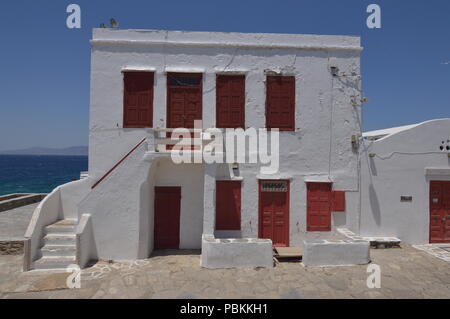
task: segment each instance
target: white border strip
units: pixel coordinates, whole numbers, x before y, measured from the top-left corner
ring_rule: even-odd
[[[155,45],[164,46],[184,46],[207,47],[220,47],[243,48],[250,48],[271,49],[275,48],[292,49],[315,50],[339,50],[362,51],[363,47],[351,46],[328,46],[324,45],[320,46],[314,45],[288,44],[265,44],[247,43],[225,42],[183,42],[167,41],[121,40],[104,40],[96,39],[94,40],[90,40],[91,46],[102,45],[109,45],[122,46],[126,45],[147,46]]]

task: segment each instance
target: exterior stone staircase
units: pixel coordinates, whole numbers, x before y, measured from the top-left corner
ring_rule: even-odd
[[[51,225],[45,227],[44,246],[40,249],[42,257],[34,262],[33,268],[37,270],[52,269],[64,269],[68,266],[76,263],[76,233],[77,219],[64,219],[66,220],[61,220]]]

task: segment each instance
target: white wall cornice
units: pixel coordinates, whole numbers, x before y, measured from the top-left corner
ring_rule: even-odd
[[[313,50],[325,50],[338,51],[342,50],[347,51],[362,51],[363,47],[351,46],[337,46],[323,45],[319,46],[315,45],[289,44],[273,44],[269,43],[265,44],[253,43],[225,42],[197,42],[175,41],[164,41],[142,40],[127,40],[98,39],[94,40],[90,40],[90,42],[93,47],[101,45],[124,46],[181,46],[204,47],[244,48],[255,49],[290,49]]]

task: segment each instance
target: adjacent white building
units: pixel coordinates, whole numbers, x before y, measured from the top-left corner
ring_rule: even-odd
[[[360,235],[365,236],[394,236],[409,244],[450,243],[450,119],[439,119],[401,127],[364,133],[365,146],[362,150],[361,162],[362,170],[361,184],[362,188],[362,205]]]

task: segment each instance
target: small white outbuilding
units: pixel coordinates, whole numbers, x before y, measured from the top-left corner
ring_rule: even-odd
[[[450,243],[450,119],[438,119],[417,124],[363,133],[364,143],[361,149],[361,189],[362,203],[360,232],[360,236],[394,236],[409,244]]]

